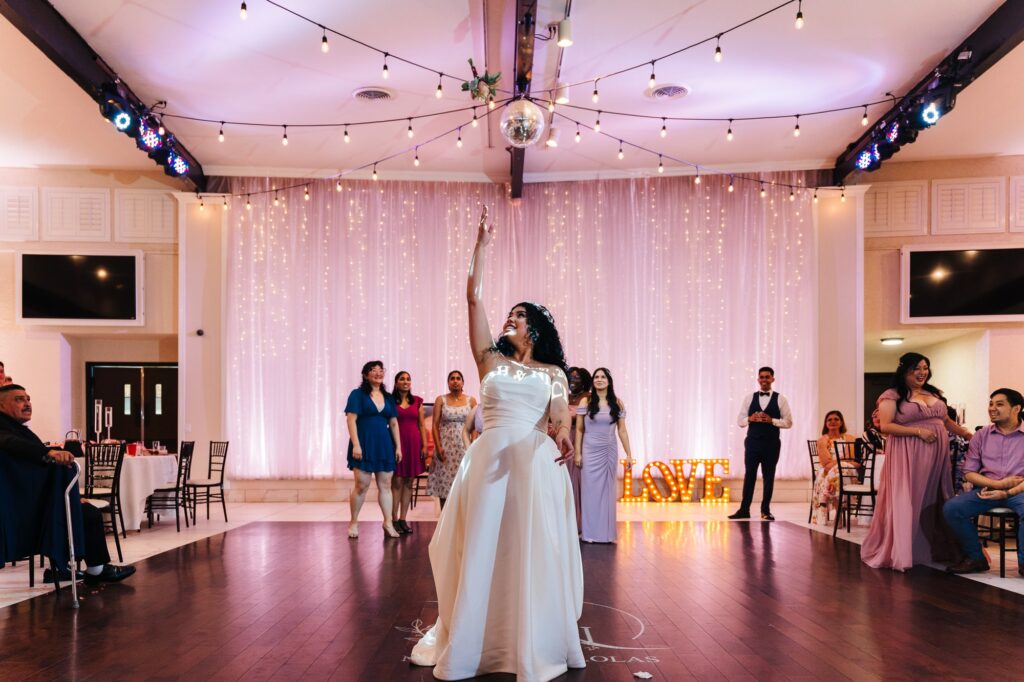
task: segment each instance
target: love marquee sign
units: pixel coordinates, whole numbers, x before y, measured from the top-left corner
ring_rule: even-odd
[[[699,496],[702,503],[724,504],[729,502],[729,488],[722,485],[722,478],[729,474],[729,459],[675,459],[668,462],[654,461],[647,463],[642,472],[642,486],[639,494],[633,495],[633,476],[632,467],[627,459],[621,459],[620,463],[623,467],[623,494],[619,502],[691,502],[695,493],[702,492]],[[667,491],[663,491],[653,474],[654,469],[658,471]],[[698,482],[703,479],[703,490],[701,491]]]

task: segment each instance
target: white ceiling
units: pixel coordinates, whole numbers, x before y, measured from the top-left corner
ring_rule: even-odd
[[[445,98],[434,98],[437,76],[389,60],[391,79],[382,81],[380,55],[332,36],[330,53],[320,53],[320,30],[260,0],[249,1],[248,20],[240,21],[237,1],[57,0],[53,4],[145,101],[168,100],[168,112],[208,118],[296,124],[398,118],[470,105],[454,81],[445,81]],[[600,108],[664,116],[731,117],[791,113],[861,104],[910,87],[1001,4],[1001,0],[939,0],[834,2],[804,0],[805,28],[795,31],[793,6],[723,37],[724,60],[716,65],[711,44],[660,62],[656,68],[658,82],[684,84],[692,93],[682,100],[659,104],[646,98],[648,67],[600,82]],[[0,166],[74,165],[152,169],[151,161],[98,117],[96,105],[10,25],[0,19]],[[368,43],[448,73],[468,75],[467,56],[504,74],[501,86],[512,87],[514,0],[328,2],[324,0],[282,0],[282,4]],[[211,174],[330,174],[397,153],[470,119],[466,113],[415,122],[416,137],[409,141],[404,122],[350,129],[352,144],[342,144],[341,129],[289,130],[289,146],[281,146],[281,129],[226,128],[227,142],[217,142],[217,125],[172,121],[168,125]],[[564,52],[562,80],[579,81],[666,53],[735,25],[777,4],[763,1],[649,0],[636,10],[610,0],[577,1],[571,10],[575,45]],[[669,123],[669,137],[659,138],[660,122],[602,116],[602,131],[705,166],[734,169],[830,167],[842,149],[862,132],[859,111],[801,119],[801,137],[792,136],[793,119],[735,123],[735,141],[725,141],[725,123]],[[901,153],[899,160],[1024,152],[1013,115],[1021,109],[1005,98],[1023,99],[1017,76],[1024,68],[1024,51],[1018,49],[963,94],[953,114]],[[464,148],[455,148],[454,135],[419,149],[421,168],[413,170],[412,153],[380,164],[381,176],[507,178],[509,161],[495,124],[463,129]],[[530,176],[554,178],[654,170],[658,158],[628,149],[625,160],[616,159],[617,142],[584,132],[584,142],[574,145],[569,125],[557,150],[530,149],[525,160]],[[534,92],[552,84],[557,53],[554,42],[536,42]],[[352,100],[351,93],[361,86],[383,86],[396,93],[394,102],[372,105]],[[562,17],[564,1],[538,0],[540,26]],[[572,104],[590,107],[591,82],[572,89]],[[565,109],[567,115],[592,123],[595,114]]]

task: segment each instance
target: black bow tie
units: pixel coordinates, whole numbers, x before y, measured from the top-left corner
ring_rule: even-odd
[[[771,394],[771,392],[760,392],[759,395],[764,396],[770,396]]]

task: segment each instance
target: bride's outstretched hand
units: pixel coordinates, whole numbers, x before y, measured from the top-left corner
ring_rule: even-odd
[[[490,243],[493,238],[494,232],[494,225],[487,222],[488,216],[488,207],[485,203],[482,208],[479,224],[478,237],[478,241],[481,245],[486,246]]]
[[[556,442],[560,455],[555,461],[562,466],[574,458],[574,447],[567,433],[557,437]]]

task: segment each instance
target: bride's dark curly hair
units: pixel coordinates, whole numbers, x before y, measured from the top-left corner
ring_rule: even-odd
[[[532,355],[536,361],[557,366],[568,375],[568,368],[561,340],[553,318],[548,310],[543,306],[529,302],[520,302],[511,308],[522,307],[526,310],[528,334],[533,344]],[[494,342],[494,350],[507,357],[511,357],[515,353],[512,344],[503,336]]]

